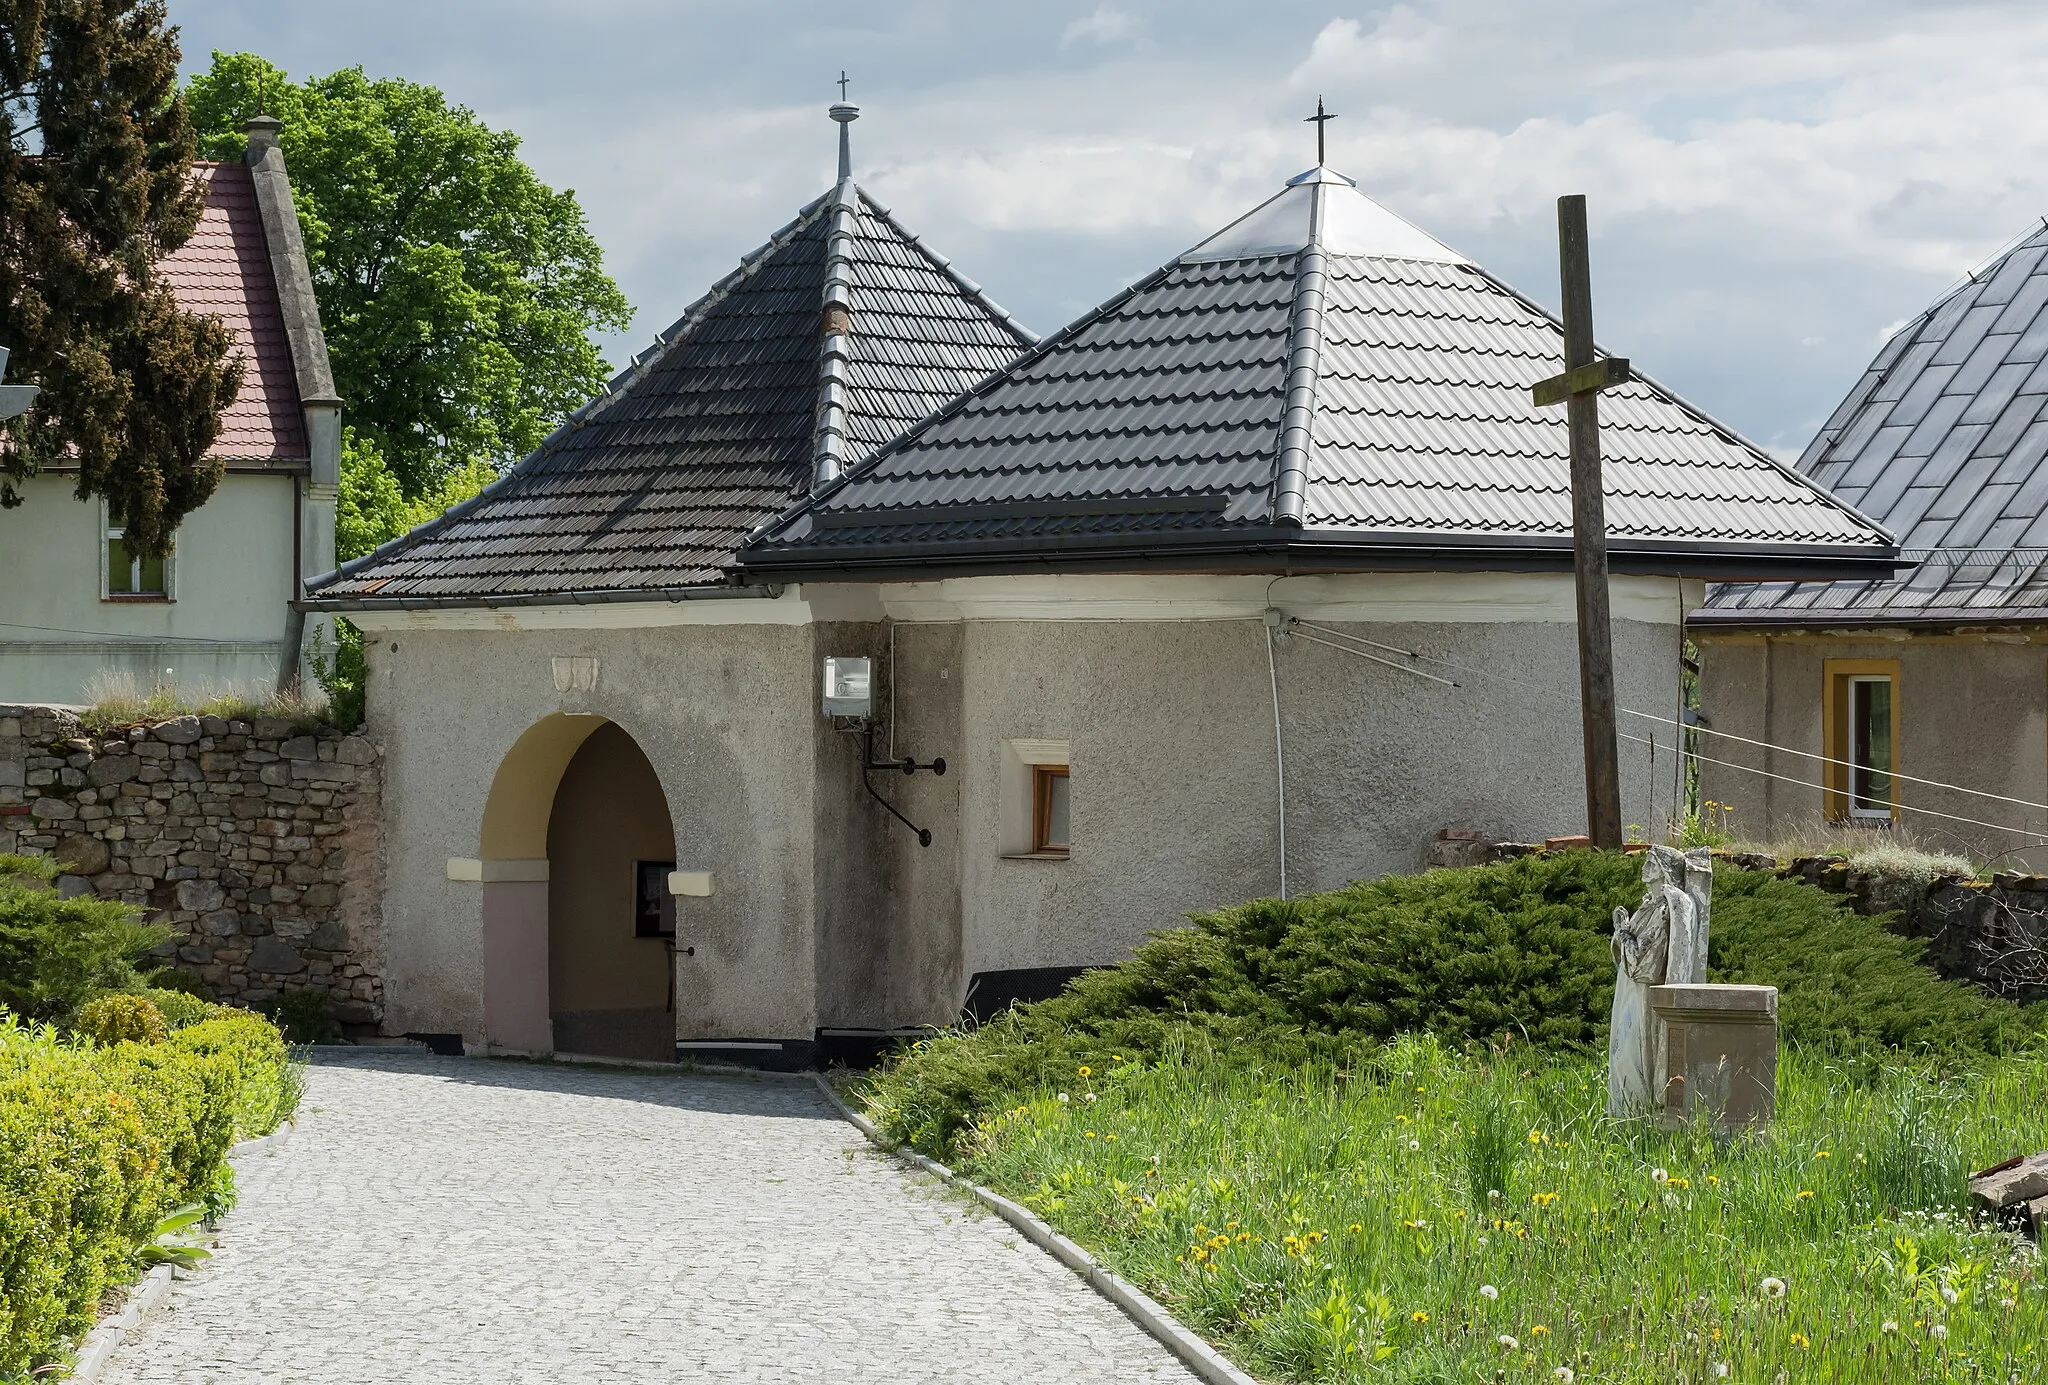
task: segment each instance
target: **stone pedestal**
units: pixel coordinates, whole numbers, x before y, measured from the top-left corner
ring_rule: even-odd
[[[1651,1065],[1658,1116],[1667,1129],[1687,1124],[1704,1112],[1720,1130],[1763,1126],[1774,1113],[1777,1054],[1777,992],[1775,987],[1699,984],[1667,984],[1648,987],[1651,1012]]]

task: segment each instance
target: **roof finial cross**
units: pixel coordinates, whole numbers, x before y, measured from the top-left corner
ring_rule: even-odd
[[[1317,166],[1322,167],[1325,163],[1325,133],[1327,121],[1338,118],[1336,113],[1325,113],[1323,98],[1319,94],[1316,115],[1304,118],[1304,123],[1315,123],[1317,127]]]
[[[846,71],[842,69],[842,71],[837,81],[840,91],[842,103],[846,100],[849,81]]]

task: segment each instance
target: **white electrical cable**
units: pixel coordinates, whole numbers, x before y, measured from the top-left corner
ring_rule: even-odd
[[[2045,837],[2040,829],[2014,827],[1982,821],[1900,803],[1894,805],[1899,811],[1982,827],[2023,836]],[[1695,754],[1692,758],[1700,762],[1731,768],[1827,793],[1842,793],[1826,786],[1744,765]],[[1622,733],[1618,738],[1640,744],[1653,744],[1643,738]]]
[[[2048,812],[2048,805],[1908,775],[1894,771],[1884,771],[1888,777],[1904,782],[1939,788],[1967,795]],[[1819,761],[1839,767],[1855,769],[1854,762],[1744,737],[1730,732],[1719,731],[1703,725],[1697,725],[1690,728],[1701,733]],[[1669,725],[1684,725],[1666,718],[1625,708],[1617,708],[1621,713]]]
[[[1277,680],[1277,664],[1274,647],[1278,632],[1268,626],[1264,630],[1272,698],[1278,796],[1278,839],[1279,897],[1284,901],[1289,898],[1286,837],[1287,825],[1285,764],[1281,722],[1281,711]]]
[[[1762,748],[1774,750],[1843,767],[1854,768],[1851,762],[1790,747],[1745,737],[1698,724],[1689,727],[1682,721],[1624,707],[1616,707],[1618,712],[1684,730],[1689,729],[1705,734],[1733,740]],[[1382,644],[1343,632],[1333,632],[1363,643],[1417,660],[1433,663],[1481,678],[1490,679],[1524,687],[1521,679],[1508,675],[1501,675],[1439,656],[1432,656],[1394,646]],[[1937,788],[1987,800],[2048,812],[2048,804],[2032,802],[1990,792],[1891,771],[1889,776],[1899,781]],[[1707,763],[1722,764],[1741,769],[1750,768],[1694,754],[1690,757]],[[1824,792],[1841,792],[1810,784],[1806,781],[1778,775],[1769,775],[1775,778],[1812,787],[1821,787]],[[1981,826],[1997,826],[1971,819],[1957,818],[1955,820]],[[1326,628],[1299,621],[1291,622],[1309,629],[1322,630]],[[1657,742],[1622,736],[1638,743],[1654,746]],[[1543,689],[1551,695],[1561,697],[1567,695],[1555,689]],[[1932,815],[1932,810],[1915,808],[1914,811]],[[1375,660],[1399,668],[1405,667],[1385,660]],[[1431,676],[1416,670],[1409,669],[1420,676]],[[2023,832],[2026,829],[2001,829]],[[1370,657],[1359,652],[1359,657]],[[1312,637],[1300,635],[1304,640]],[[1439,678],[1434,681],[1448,682]]]
[[[1289,632],[1292,637],[1334,649],[1411,675],[1454,688],[1460,686],[1455,681],[1387,659],[1314,635],[1303,633],[1298,629]],[[1369,645],[1372,641],[1360,641]]]

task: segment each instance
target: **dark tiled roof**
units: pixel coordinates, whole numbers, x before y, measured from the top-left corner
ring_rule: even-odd
[[[606,391],[479,497],[312,585],[316,602],[469,603],[632,593],[723,583],[734,552],[748,532],[790,504],[810,486],[820,397],[822,322],[836,194],[816,201],[694,306]],[[849,459],[854,461],[1013,358],[1033,338],[856,189],[847,259],[852,327],[844,381]]]
[[[1370,568],[1397,551],[1414,561],[1455,550],[1473,562],[1568,563],[1572,530],[1564,411],[1533,406],[1529,385],[1562,369],[1562,331],[1543,311],[1327,173],[1307,175],[1269,203],[1061,332],[770,529],[740,556],[749,577],[876,573],[911,564],[970,571],[1057,561],[1097,567],[1146,563],[1270,568],[1277,560]],[[1888,558],[1887,537],[1841,504],[1655,384],[1639,377],[1602,397],[1610,537],[1618,567],[1697,570],[1840,570]],[[1281,510],[1283,455],[1301,457],[1300,526]],[[1305,249],[1310,198],[1323,197],[1316,251]]]
[[[295,370],[250,169],[242,163],[203,163],[194,166],[194,176],[206,186],[206,205],[195,233],[185,245],[159,262],[158,271],[184,309],[216,316],[231,333],[244,364],[243,379],[234,403],[221,415],[220,433],[208,455],[231,462],[306,461],[309,450]]]
[[[1799,469],[1893,530],[1918,569],[1891,580],[1716,585],[1697,619],[1714,624],[1844,623],[2048,618],[2048,309],[2048,225],[2027,236],[1891,337],[1800,459]]]

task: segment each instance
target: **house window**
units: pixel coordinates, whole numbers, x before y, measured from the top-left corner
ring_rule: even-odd
[[[640,938],[675,938],[676,920],[674,899],[668,883],[670,873],[675,869],[674,861],[639,861],[635,863],[636,899],[634,935]]]
[[[1014,739],[1003,741],[999,783],[999,849],[1004,859],[1058,862],[1068,860],[1070,849],[1070,754],[1068,741]]]
[[[169,559],[164,556],[147,556],[132,552],[125,541],[125,528],[118,515],[110,514],[104,531],[105,575],[104,598],[109,599],[143,599],[164,600],[169,598]]]
[[[1824,803],[1827,818],[1840,821],[1889,822],[1897,819],[1899,798],[1896,774],[1900,750],[1899,672],[1896,660],[1826,660],[1825,669],[1827,691],[1824,711],[1827,751]]]
[[[1067,855],[1069,851],[1070,798],[1069,768],[1065,765],[1033,765],[1033,854]]]

